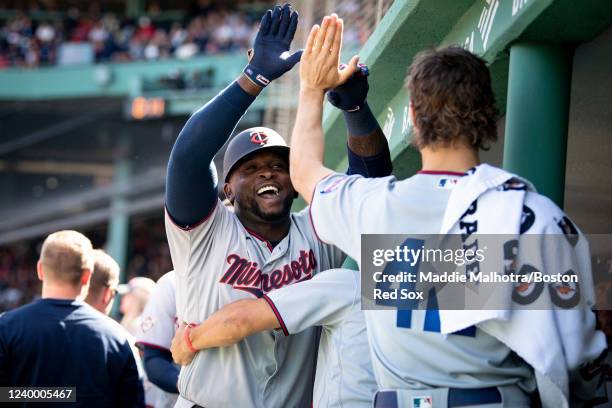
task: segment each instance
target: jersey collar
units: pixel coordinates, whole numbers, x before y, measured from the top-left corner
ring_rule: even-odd
[[[457,176],[463,176],[467,173],[441,170],[443,171],[427,170],[421,170],[417,172],[417,174],[434,175],[438,175]]]
[[[250,229],[245,226],[244,228],[248,233],[262,242],[266,244],[267,248],[272,252],[274,249],[274,247],[271,242],[267,240],[254,231]]]

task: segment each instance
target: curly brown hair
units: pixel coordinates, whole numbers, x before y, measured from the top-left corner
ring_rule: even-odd
[[[417,148],[430,147],[448,147],[460,142],[476,149],[488,149],[491,143],[497,140],[496,120],[498,112],[495,106],[495,98],[492,90],[490,73],[484,61],[475,55],[460,47],[447,47],[445,48],[423,51],[416,56],[408,71],[406,84],[414,111],[415,126],[417,130],[412,142]]]

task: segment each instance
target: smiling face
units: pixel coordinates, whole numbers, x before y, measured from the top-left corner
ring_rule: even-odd
[[[290,180],[287,157],[271,149],[266,149],[249,156],[237,165],[232,171],[228,181],[224,186],[225,195],[233,203],[236,214],[241,218],[245,218],[252,222],[261,222],[274,223],[284,221],[288,218],[293,200],[296,194]]]

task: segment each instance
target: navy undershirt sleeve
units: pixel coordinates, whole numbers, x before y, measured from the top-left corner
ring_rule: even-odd
[[[379,125],[368,104],[366,102],[363,107],[356,111],[342,111],[349,135],[356,136],[363,136],[372,133]]]
[[[243,90],[237,82],[234,82],[191,116],[182,129],[173,147],[168,164],[166,187],[166,208],[173,221],[182,227],[187,227],[200,221],[210,213],[216,204],[218,179],[213,161],[214,156],[228,140],[240,119],[255,98]]]
[[[170,351],[148,346],[144,346],[144,363],[146,372],[149,380],[154,384],[166,392],[178,394],[177,384],[179,373],[179,369],[173,362]]]
[[[383,177],[391,175],[392,171],[392,164],[388,147],[378,154],[373,156],[362,156],[355,154],[347,145],[349,167],[348,168],[346,174],[350,175],[357,174],[370,178]]]
[[[378,154],[371,156],[361,156],[355,153],[347,146],[348,159],[349,167],[346,173],[350,175],[357,174],[367,177],[385,177],[390,175],[392,171],[392,164],[388,144],[386,144],[386,148]],[[350,136],[364,137],[375,131],[379,126],[378,122],[367,104],[365,104],[363,108],[357,111],[351,112],[343,112],[345,121]]]

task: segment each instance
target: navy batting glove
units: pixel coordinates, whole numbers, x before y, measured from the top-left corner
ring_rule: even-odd
[[[366,99],[369,88],[367,77],[369,74],[369,70],[367,66],[363,64],[359,64],[358,69],[345,83],[328,91],[327,98],[332,105],[344,111],[351,112],[357,111],[363,108],[366,102]],[[340,68],[341,70],[345,68],[345,63]]]
[[[288,53],[296,31],[298,22],[298,13],[291,8],[289,4],[285,4],[282,8],[278,5],[273,10],[268,10],[263,17],[260,24],[259,30],[255,39],[253,48],[248,51],[249,63],[242,72],[259,87],[265,87],[272,81],[291,69],[300,59],[302,51],[297,51],[292,54]]]

